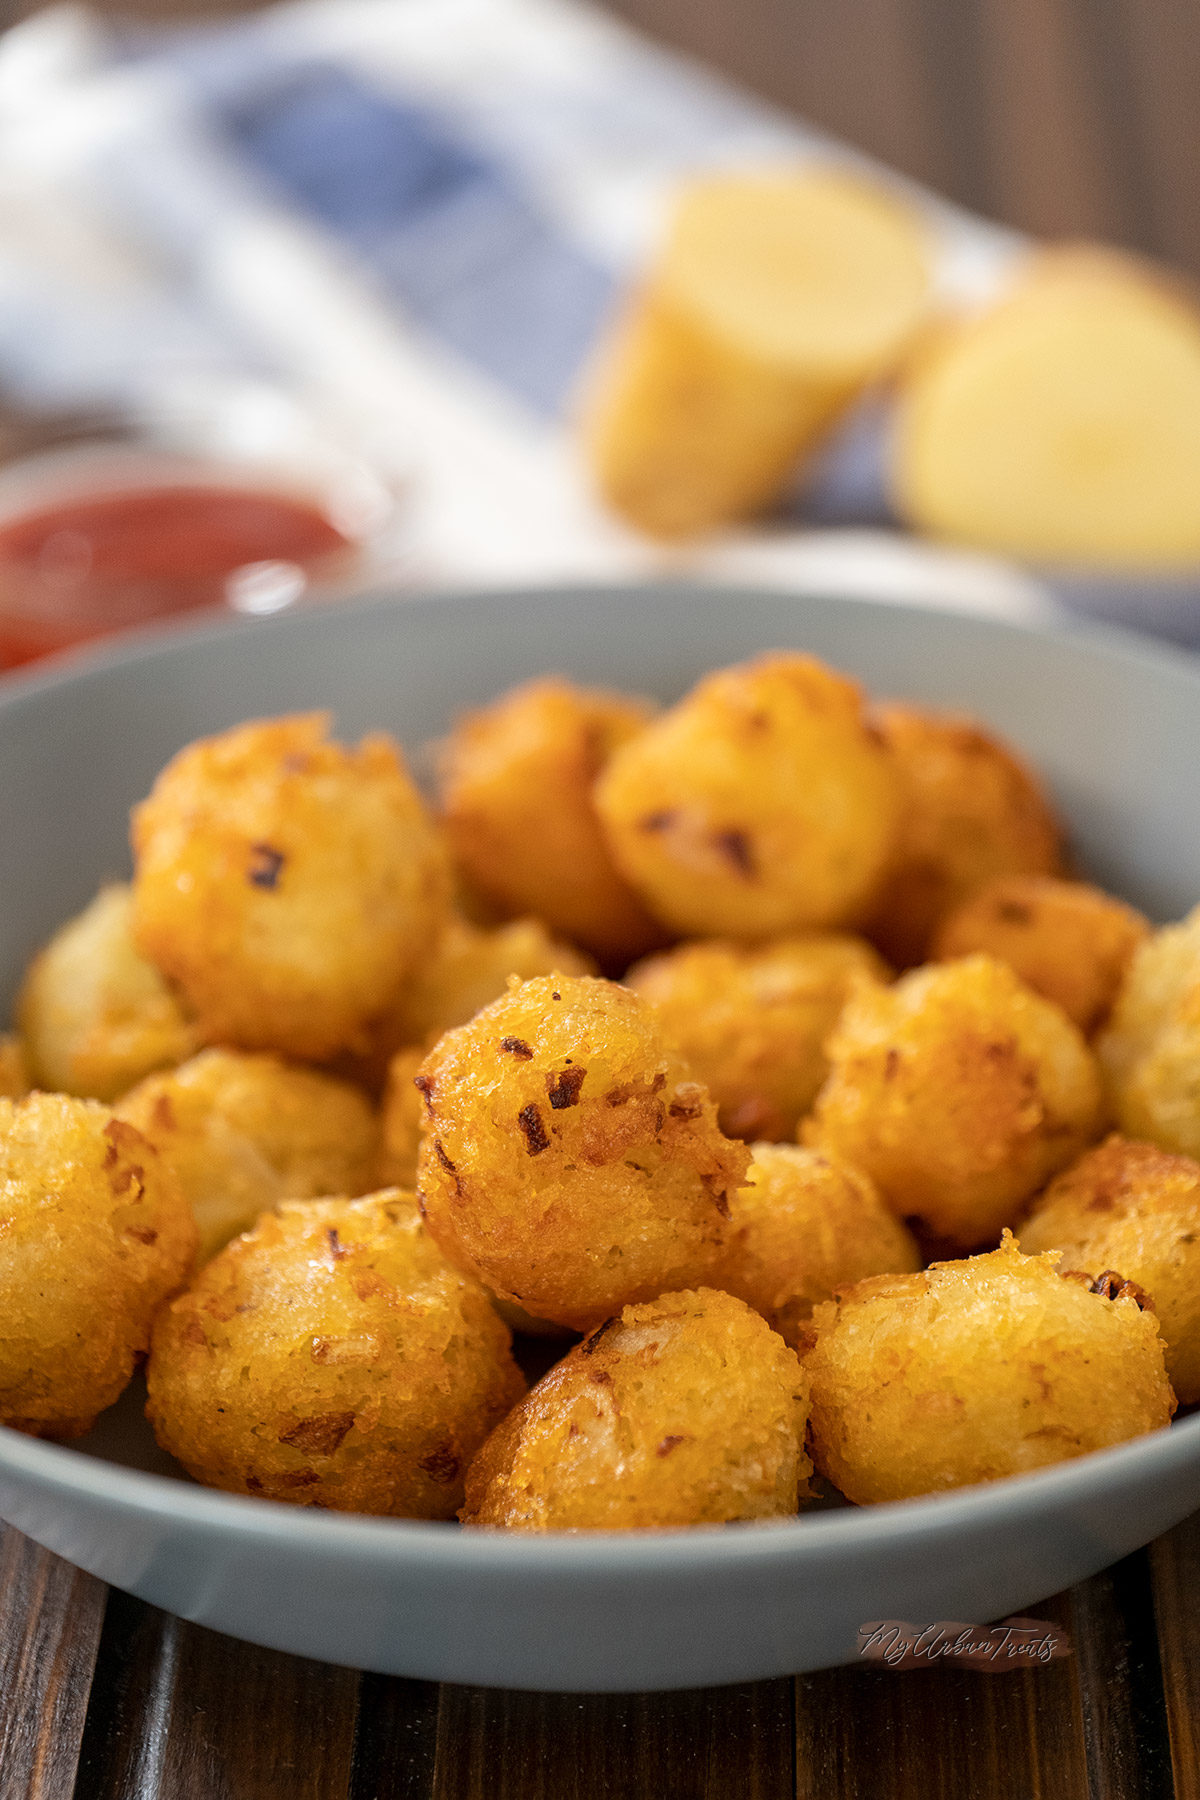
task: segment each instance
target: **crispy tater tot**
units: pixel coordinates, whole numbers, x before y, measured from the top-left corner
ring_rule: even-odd
[[[913,1236],[887,1208],[872,1181],[859,1170],[797,1145],[759,1143],[752,1146],[747,1183],[732,1196],[728,1246],[714,1282],[755,1308],[795,1348],[815,1303],[831,1298],[835,1290],[871,1275],[915,1271],[921,1267],[921,1256]]]
[[[613,856],[654,912],[681,934],[752,939],[852,921],[869,902],[892,848],[899,815],[899,786],[891,760],[867,725],[857,684],[811,657],[779,651],[707,676],[687,697],[617,752],[597,784],[596,798]]]
[[[1152,934],[1135,953],[1117,998],[1108,1027],[1097,1041],[1097,1048],[1113,1100],[1118,1123],[1126,1134],[1200,1159],[1200,910],[1198,906],[1185,920]]]
[[[370,1047],[372,1027],[397,999],[402,983],[433,942],[448,905],[448,873],[443,847],[390,737],[375,733],[352,750],[327,740],[328,716],[314,713],[251,723],[188,746],[172,760],[133,816],[135,938],[140,948],[178,987],[196,1012],[203,1039],[315,1061]]]
[[[118,1103],[116,1113],[136,1126],[158,1149],[178,1175],[199,1227],[203,1260],[279,1201],[367,1191],[374,1183],[379,1150],[379,1128],[366,1096],[349,1084],[312,1070],[290,1066],[274,1056],[208,1049],[175,1070],[148,1077]]]
[[[414,1045],[397,1052],[390,1061],[380,1114],[381,1136],[377,1174],[379,1185],[415,1187],[422,1119],[425,1111],[422,1095],[416,1084],[416,1078],[430,1046]]]
[[[534,914],[550,928],[592,951],[606,968],[617,971],[666,937],[616,869],[595,814],[592,788],[613,752],[643,729],[652,711],[647,703],[603,690],[582,688],[556,677],[546,677],[509,691],[488,707],[462,718],[440,752],[440,788],[445,826],[457,860],[471,884],[504,914]]]
[[[131,889],[122,883],[102,888],[86,909],[60,929],[29,967],[18,1003],[18,1018],[34,1080],[41,1088],[111,1101],[151,1071],[179,1064],[197,1048],[197,1032],[157,969],[138,952],[133,939]]]
[[[211,1261],[156,1323],[148,1369],[148,1415],[159,1441],[198,1481],[227,1490],[338,1510],[434,1519],[451,1519],[463,1497],[463,1471],[485,1437],[525,1389],[511,1356],[509,1334],[478,1284],[446,1261],[423,1226],[412,1194],[390,1190],[356,1200],[287,1201]]]
[[[1024,986],[1007,965],[980,955],[914,970],[890,988],[864,982],[852,997],[827,1045],[832,1070],[803,1129],[805,1141],[864,1170],[875,1180],[892,1210],[947,1244],[966,1251],[994,1239],[1041,1185],[1082,1150],[1101,1128],[1101,1094],[1097,1066],[1081,1035],[1059,1009]]]
[[[1115,1269],[1149,1293],[1165,1344],[1167,1372],[1181,1404],[1200,1402],[1200,1162],[1115,1135],[1055,1178],[1020,1230],[1021,1248],[1029,1253],[1061,1250],[1063,1269],[1087,1271],[1093,1278]]]
[[[814,1343],[802,1362],[812,1385],[811,1448],[818,1470],[858,1505],[899,1500],[1019,1474],[1131,1439],[1169,1424],[1174,1408],[1157,1321],[1130,1292],[1061,1277],[1055,1256],[1024,1257],[1008,1234],[999,1250],[961,1261],[935,1264],[922,1273],[869,1278],[815,1309],[811,1330]]]
[[[550,934],[539,919],[525,918],[492,929],[479,928],[457,918],[451,920],[428,956],[406,985],[398,1012],[391,1024],[397,1046],[422,1044],[467,1021],[485,1005],[504,994],[510,975],[523,980],[556,972],[571,975],[595,974],[596,966],[591,957]]]
[[[443,1033],[469,1021],[483,1006],[505,994],[510,976],[523,980],[557,971],[574,976],[596,972],[592,958],[552,938],[538,920],[524,919],[490,930],[454,918],[423,968],[416,974],[391,1025],[394,1040],[404,1046],[389,1058],[382,1100],[381,1185],[413,1186],[423,1107],[414,1080],[426,1053]]]
[[[941,961],[984,951],[1004,961],[1036,992],[1057,1003],[1087,1036],[1104,1024],[1136,949],[1149,933],[1149,922],[1134,909],[1092,885],[1045,876],[1017,875],[999,878],[982,887],[943,920],[934,937],[930,956]]]
[[[196,1229],[173,1171],[139,1132],[94,1100],[39,1093],[0,1103],[0,1422],[33,1435],[66,1439],[80,1435],[120,1396],[149,1342],[155,1310],[183,1283],[195,1252]]]
[[[426,1110],[418,1168],[418,1189],[431,1230],[448,1254],[473,1271],[490,1289],[540,1318],[585,1331],[621,1306],[706,1277],[721,1249],[730,1193],[743,1179],[749,1152],[720,1133],[714,1103],[663,1038],[654,1010],[634,992],[597,978],[551,976],[516,985],[468,1024],[443,1036],[418,1073]]]
[[[887,979],[887,967],[865,941],[848,935],[812,934],[773,941],[758,947],[716,942],[684,945],[638,964],[626,975],[626,982],[655,1005],[665,1031],[717,1102],[720,1127],[730,1136],[779,1140],[792,1137],[801,1116],[809,1109],[828,1069],[823,1043],[839,1015],[857,974]]]
[[[1062,827],[1035,775],[1010,747],[970,718],[894,704],[880,707],[873,716],[899,773],[903,799],[901,828],[896,837],[894,857],[879,888],[866,930],[890,961],[907,967],[925,959],[933,933],[943,917],[983,884],[1003,874],[1059,872],[1062,861]]]
[[[726,1294],[703,1289],[665,1294],[650,1303],[626,1306],[552,1368],[489,1438],[468,1471],[464,1523],[527,1531],[661,1528],[788,1516],[807,1495],[811,1466],[803,1450],[808,1388],[796,1356],[747,1305]]]
[[[15,1033],[0,1034],[0,1095],[12,1099],[20,1098],[30,1090],[31,1082],[27,1052],[21,1039]]]

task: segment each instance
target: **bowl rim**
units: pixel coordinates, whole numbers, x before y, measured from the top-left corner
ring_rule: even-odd
[[[879,599],[855,592],[840,593],[835,587],[789,589],[749,581],[709,580],[692,573],[675,573],[635,580],[553,580],[485,586],[426,587],[399,591],[387,579],[369,583],[351,594],[312,600],[282,614],[255,616],[219,611],[165,616],[102,638],[68,645],[33,662],[0,673],[0,714],[64,685],[156,659],[171,652],[265,630],[336,632],[341,620],[393,613],[422,614],[463,607],[484,609],[513,602],[605,604],[643,597],[696,595],[728,604],[759,600],[841,607],[892,621],[901,614],[931,625],[1098,650],[1172,681],[1200,682],[1200,650],[1178,645],[1125,625],[1116,625],[1056,607],[1047,618],[1005,618],[997,614],[903,600]]]
[[[224,1537],[232,1530],[240,1536],[399,1566],[418,1561],[425,1571],[449,1573],[484,1568],[495,1574],[529,1575],[529,1566],[603,1575],[629,1571],[630,1565],[678,1574],[794,1559],[798,1553],[819,1556],[869,1548],[874,1552],[910,1548],[960,1530],[974,1533],[1102,1498],[1132,1479],[1139,1486],[1194,1464],[1200,1479],[1200,1417],[1198,1413],[1132,1440],[1034,1471],[919,1498],[791,1515],[771,1520],[659,1530],[522,1533],[439,1522],[299,1508],[280,1501],[236,1494],[137,1469],[0,1426],[0,1474],[31,1480],[60,1498],[99,1502],[157,1523]]]
[[[536,1570],[613,1575],[641,1570],[682,1576],[869,1548],[876,1553],[912,1548],[962,1530],[974,1532],[1094,1501],[1133,1482],[1140,1486],[1195,1465],[1200,1478],[1199,1410],[1169,1426],[1068,1461],[986,1483],[906,1500],[806,1513],[731,1527],[716,1525],[663,1530],[515,1533],[436,1522],[304,1509],[270,1499],[237,1495],[132,1467],[0,1426],[0,1480],[8,1476],[68,1500],[81,1499],[203,1535],[264,1541],[439,1574],[483,1572],[526,1579]],[[1162,678],[1189,681],[1200,700],[1200,657],[1129,630],[1065,617],[1052,621],[1011,620],[935,606],[804,591],[674,576],[659,580],[543,583],[402,593],[383,587],[268,619],[226,616],[196,621],[162,620],[103,642],[73,646],[0,680],[0,715],[17,712],[48,694],[196,646],[261,631],[336,632],[344,619],[531,601],[592,603],[691,593],[729,604],[756,598],[852,608],[892,620],[900,612],[936,626],[1098,650]]]

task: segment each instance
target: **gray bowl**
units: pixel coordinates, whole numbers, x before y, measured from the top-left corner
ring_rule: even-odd
[[[320,1513],[195,1488],[153,1448],[132,1392],[79,1447],[59,1448],[0,1429],[0,1514],[50,1549],[159,1606],[230,1634],[309,1656],[425,1679],[572,1691],[666,1688],[763,1678],[852,1659],[859,1625],[882,1618],[985,1621],[1024,1609],[1146,1542],[1200,1506],[1200,1415],[1137,1442],[1035,1474],[938,1498],[764,1525],[654,1534],[527,1538]],[[414,751],[463,707],[544,669],[673,697],[709,668],[770,646],[803,646],[858,674],[874,691],[972,710],[1015,739],[1051,780],[1086,869],[1160,919],[1181,915],[1200,894],[1200,664],[1127,639],[832,599],[670,587],[358,603],[274,622],[159,635],[9,686],[0,698],[0,965],[11,993],[28,954],[105,879],[125,872],[125,816],[167,756],[188,739],[254,715],[327,705],[345,733],[390,726]]]

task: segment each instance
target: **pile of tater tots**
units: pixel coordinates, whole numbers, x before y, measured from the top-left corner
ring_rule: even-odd
[[[829,1489],[865,1505],[1014,1475],[1155,1431],[1200,1394],[1200,913],[1164,929],[1075,875],[1051,801],[1019,753],[972,719],[867,699],[853,681],[805,654],[778,651],[709,675],[673,707],[540,677],[457,722],[438,750],[437,800],[422,798],[390,736],[340,745],[319,713],[251,722],[182,748],[132,815],[133,882],[104,888],[34,959],[0,1064],[0,1422],[51,1439],[85,1434],[145,1363],[148,1417],[159,1442],[200,1483],[308,1506],[528,1531],[657,1528],[786,1517]]]

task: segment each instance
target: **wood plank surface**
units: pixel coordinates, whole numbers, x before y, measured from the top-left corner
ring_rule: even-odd
[[[433,1800],[643,1800],[791,1800],[794,1792],[792,1735],[793,1683],[785,1680],[731,1688],[651,1695],[544,1695],[445,1687],[442,1691]]]
[[[91,1678],[99,1644],[106,1592],[103,1584],[58,1559],[11,1528],[0,1526],[0,1800],[64,1800],[72,1792]]]
[[[345,1800],[350,1791],[359,1676],[354,1672],[250,1646],[173,1618],[116,1591],[110,1596],[80,1760],[77,1800]]]
[[[1176,1800],[1200,1800],[1200,1513],[1155,1542],[1149,1553],[1162,1681]]]
[[[104,1610],[104,1588],[9,1531],[0,1548],[0,1800],[498,1800],[968,1800],[1200,1800],[1200,1608],[1200,1517],[1082,1586],[1030,1610],[1071,1634],[1074,1654],[1067,1660],[1003,1675],[942,1666],[914,1673],[856,1666],[739,1687],[659,1695],[582,1696],[511,1693],[366,1676],[233,1642],[113,1591]]]
[[[928,1669],[896,1672],[876,1667],[831,1670],[797,1678],[797,1800],[978,1800],[1097,1800],[1090,1786],[1080,1690],[1080,1662],[1076,1658],[1000,1674],[956,1668],[946,1663]],[[1070,1597],[1060,1596],[1029,1610],[1032,1615],[1072,1630]]]

